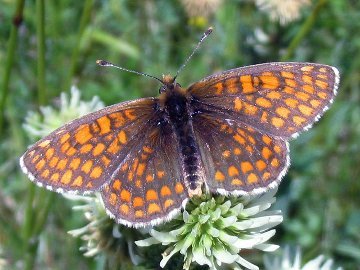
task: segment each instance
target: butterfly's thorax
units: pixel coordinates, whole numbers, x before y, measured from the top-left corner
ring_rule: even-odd
[[[200,159],[199,148],[196,142],[192,120],[193,111],[190,105],[190,98],[185,89],[181,88],[179,84],[173,85],[167,88],[160,96],[161,106],[163,108],[165,121],[168,122],[177,139],[178,148],[180,153],[180,157],[182,160],[184,177],[189,189],[190,196],[195,195],[201,195],[201,186],[203,182],[202,177]]]

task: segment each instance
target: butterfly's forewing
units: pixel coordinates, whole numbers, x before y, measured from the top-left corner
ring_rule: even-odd
[[[148,129],[154,121],[153,105],[157,100],[150,98],[126,102],[111,106],[73,121],[56,130],[29,148],[21,159],[21,167],[31,180],[49,189],[58,191],[83,192],[97,190],[107,181],[111,179],[114,172],[135,145],[146,137]]]
[[[190,86],[188,91],[199,103],[199,113],[203,110],[216,111],[223,113],[223,117],[248,125],[263,133],[284,138],[292,137],[307,128],[317,120],[329,106],[335,96],[339,80],[338,69],[326,65],[307,63],[267,63],[234,69],[215,75],[210,76]]]
[[[207,113],[197,114],[194,118],[194,127],[197,138],[206,175],[206,183],[211,192],[218,192],[224,194],[229,194],[239,195],[260,193],[271,187],[277,186],[279,182],[284,175],[289,165],[289,154],[287,142],[280,138],[273,138],[256,130],[248,125],[225,119],[220,114],[212,113]]]
[[[155,127],[149,127],[150,131],[145,139],[139,142],[120,165],[118,170],[115,172],[113,180],[104,186],[102,192],[102,197],[109,214],[119,222],[128,225],[138,227],[149,225],[155,225],[171,218],[174,214],[178,212],[188,197],[182,173],[182,167],[177,148],[176,139],[172,132],[166,132],[166,127],[162,130]]]

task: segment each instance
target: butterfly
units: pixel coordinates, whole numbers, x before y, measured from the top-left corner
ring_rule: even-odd
[[[174,77],[167,75],[162,78],[159,98],[143,98],[116,104],[74,120],[56,130],[30,147],[20,159],[21,168],[33,182],[52,191],[77,193],[100,192],[108,214],[119,223],[135,227],[160,224],[176,215],[190,198],[209,192],[231,195],[259,194],[277,186],[289,167],[289,152],[288,141],[310,127],[328,108],[335,97],[339,82],[339,72],[335,67],[312,63],[281,62],[261,64],[237,68],[207,77],[185,88],[181,87]],[[99,64],[108,65],[104,61]]]

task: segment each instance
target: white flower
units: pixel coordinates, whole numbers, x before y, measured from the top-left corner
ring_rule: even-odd
[[[231,269],[241,269],[242,266],[248,269],[259,269],[258,267],[240,256],[240,250],[247,249],[261,250],[267,252],[276,250],[279,246],[266,243],[275,233],[275,229],[269,230],[283,221],[280,211],[266,211],[275,200],[274,195],[277,190],[271,190],[261,196],[243,197],[232,197],[203,195],[201,198],[195,198],[190,201],[181,215],[157,230],[151,228],[150,233],[151,237],[147,239],[134,242],[140,246],[149,246],[155,244],[169,245],[168,249],[164,253],[160,266],[164,267],[170,258],[176,253],[181,253],[184,257],[184,269],[189,269],[191,263],[195,262],[200,265],[207,265],[212,269],[223,269],[227,267]]]

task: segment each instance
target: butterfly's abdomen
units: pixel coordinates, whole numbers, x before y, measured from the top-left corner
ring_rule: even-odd
[[[193,195],[194,194],[200,194],[202,181],[200,178],[200,170],[201,166],[200,161],[200,156],[193,129],[191,118],[191,113],[188,106],[188,102],[185,95],[174,93],[166,97],[165,106],[173,130],[176,135],[182,161],[185,180]]]

